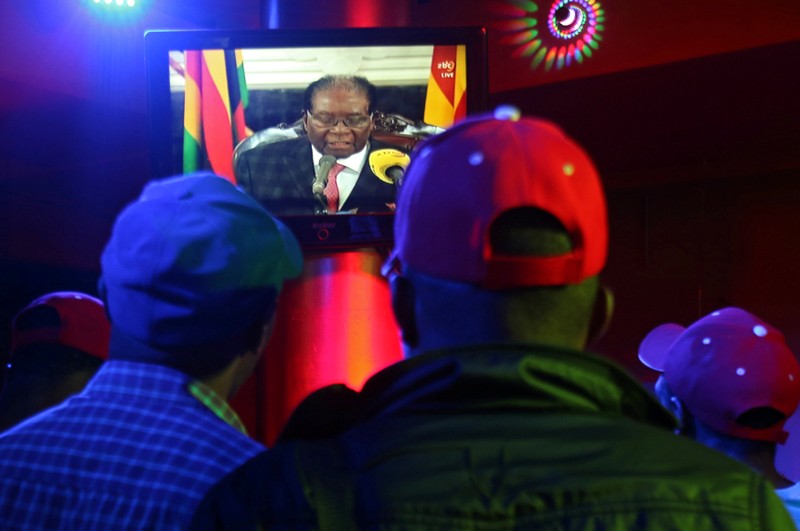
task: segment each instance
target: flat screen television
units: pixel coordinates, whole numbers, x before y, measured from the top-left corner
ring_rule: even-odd
[[[413,147],[421,138],[441,132],[449,125],[433,121],[432,96],[429,86],[433,76],[440,76],[459,93],[450,100],[462,115],[485,112],[488,98],[488,72],[485,28],[480,27],[452,27],[444,28],[353,28],[312,30],[156,30],[145,33],[151,164],[154,179],[201,169],[214,169],[212,159],[227,168],[233,181],[233,157],[255,145],[303,136],[304,94],[307,85],[326,75],[354,75],[363,77],[378,88],[371,139],[391,145],[413,157]],[[315,210],[282,212],[280,206],[267,207],[291,229],[305,249],[342,249],[392,245],[392,204],[387,212],[357,210],[333,215]],[[212,79],[227,78],[231,83],[219,92],[217,104],[224,101],[221,125],[199,124],[199,120],[214,120]],[[387,171],[380,178],[397,187],[408,159],[376,169]],[[204,56],[224,58],[223,65],[193,67]],[[199,108],[197,90],[206,91],[201,114],[201,119],[190,108]],[[310,195],[315,174],[305,176]],[[207,76],[199,86],[203,67]],[[224,121],[226,106],[230,124]],[[459,62],[455,69],[451,56]],[[225,144],[219,149],[214,142]]]

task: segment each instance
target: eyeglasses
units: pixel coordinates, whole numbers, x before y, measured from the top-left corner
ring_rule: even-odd
[[[314,114],[309,109],[306,112],[308,116],[314,124],[319,127],[335,127],[340,121],[346,126],[352,128],[362,128],[367,126],[372,118],[372,114],[366,115],[351,115],[343,118],[339,118],[329,114],[323,113]]]

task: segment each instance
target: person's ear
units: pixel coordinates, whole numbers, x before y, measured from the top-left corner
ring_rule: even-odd
[[[246,347],[234,360],[229,368],[232,375],[229,391],[226,398],[230,400],[254,372],[266,349],[273,332],[275,320],[275,312],[272,311],[269,318],[258,320],[247,333],[247,340]]]
[[[610,324],[613,313],[614,305],[614,297],[612,291],[606,286],[601,284],[598,288],[594,303],[594,306],[587,336],[587,345],[599,340],[606,332]]]
[[[417,346],[419,342],[419,338],[418,329],[416,323],[414,286],[409,279],[401,275],[394,274],[390,277],[389,282],[391,294],[392,309],[397,323],[400,330],[402,342],[407,346],[412,348]]]
[[[243,344],[244,348],[242,354],[253,354],[260,357],[269,341],[273,332],[276,315],[275,307],[277,302],[273,301],[269,308],[262,313],[260,318],[254,319],[252,323],[245,329],[243,337]]]
[[[681,434],[687,431],[686,421],[688,423],[689,418],[685,411],[685,407],[679,398],[673,394],[662,374],[655,383],[654,389],[656,397],[663,407],[669,411],[678,421],[678,427],[675,431],[676,434]]]
[[[670,399],[670,404],[668,408],[671,413],[675,416],[678,421],[678,429],[676,430],[676,434],[681,434],[686,431],[686,427],[687,415],[685,415],[685,409],[683,404],[677,396],[672,396]]]

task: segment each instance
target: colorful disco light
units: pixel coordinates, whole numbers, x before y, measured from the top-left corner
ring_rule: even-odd
[[[137,0],[90,0],[95,4],[103,4],[114,7],[134,8],[137,4]]]
[[[530,67],[535,70],[541,66],[547,71],[565,68],[592,56],[594,50],[598,50],[604,28],[605,15],[599,0],[556,0],[551,3],[544,23],[549,31],[540,30],[539,7],[536,2],[529,0],[507,0],[500,11],[498,9],[499,29],[505,33],[504,42],[517,46],[514,52],[515,57],[531,58]]]

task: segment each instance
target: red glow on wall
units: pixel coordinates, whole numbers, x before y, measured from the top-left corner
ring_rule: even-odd
[[[346,13],[347,27],[375,27],[383,25],[381,19],[385,9],[382,8],[379,3],[372,0],[348,0],[346,4]]]
[[[281,296],[273,335],[262,362],[253,378],[232,402],[254,437],[268,444],[273,443],[295,406],[311,392],[329,384],[344,383],[358,391],[369,376],[388,365],[402,359],[402,350],[396,325],[392,314],[388,284],[380,274],[382,258],[375,249],[307,256],[302,278],[287,283]]]

